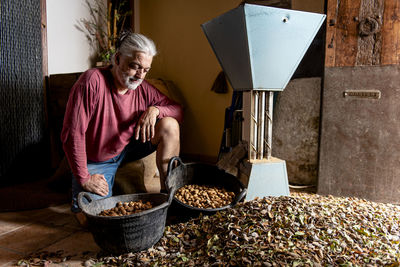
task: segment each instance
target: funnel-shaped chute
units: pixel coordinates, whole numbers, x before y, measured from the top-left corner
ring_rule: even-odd
[[[325,19],[325,15],[321,14],[284,9],[270,7],[251,4],[244,4],[227,12],[201,25],[216,55],[234,90],[259,90],[282,91],[286,86]]]

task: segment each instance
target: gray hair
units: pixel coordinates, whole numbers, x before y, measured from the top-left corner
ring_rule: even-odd
[[[125,36],[121,36],[120,40],[120,44],[118,48],[117,47],[117,52],[120,52],[122,55],[129,56],[134,52],[142,52],[154,57],[157,53],[156,47],[153,41],[149,38],[141,34],[137,33],[128,32]]]

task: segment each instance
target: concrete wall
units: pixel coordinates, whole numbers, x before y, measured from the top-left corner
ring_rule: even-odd
[[[273,156],[286,160],[287,171],[289,182],[296,185],[316,185],[317,181],[319,142],[319,136],[321,85],[321,78],[316,77],[314,78],[305,78],[292,80],[285,89],[285,90],[277,94],[274,112],[273,137],[272,152]]]

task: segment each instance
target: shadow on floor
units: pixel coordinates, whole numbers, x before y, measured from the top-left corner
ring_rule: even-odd
[[[57,190],[61,185],[55,186],[53,180],[44,180],[27,183],[0,188],[0,212],[9,211],[13,211],[37,209],[45,208],[51,206],[58,205],[70,202],[70,185],[66,185],[65,190]]]

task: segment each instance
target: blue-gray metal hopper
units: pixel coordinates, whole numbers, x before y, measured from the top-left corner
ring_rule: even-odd
[[[201,25],[203,30],[234,90],[258,90],[281,91],[285,88],[319,29],[325,19],[325,15],[321,14],[283,9],[251,4],[243,4]]]
[[[244,162],[245,167],[241,174],[248,177],[246,201],[256,197],[289,195],[288,181],[285,161],[271,157],[273,106],[273,91],[282,91],[288,83],[322,24],[326,16],[321,14],[290,10],[250,4],[243,4],[238,7],[225,13],[220,16],[202,24],[202,28],[234,90],[243,91],[243,115],[242,140],[248,142],[248,161]]]

